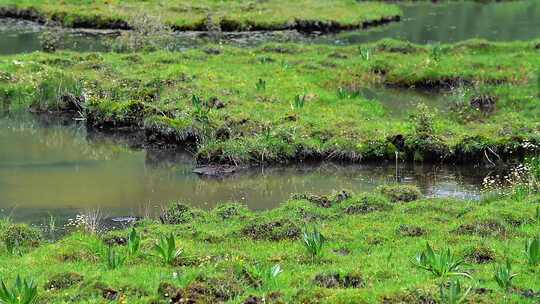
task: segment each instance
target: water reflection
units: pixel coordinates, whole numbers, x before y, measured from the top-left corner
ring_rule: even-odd
[[[515,1],[482,3],[474,1],[449,1],[435,4],[427,3],[418,3],[401,6],[404,13],[403,21],[367,31],[344,32],[336,35],[322,36],[314,41],[321,43],[352,44],[375,41],[385,38],[393,38],[422,44],[433,42],[450,43],[475,38],[480,38],[495,41],[504,41],[527,40],[537,38],[540,34],[540,1],[533,0]]]

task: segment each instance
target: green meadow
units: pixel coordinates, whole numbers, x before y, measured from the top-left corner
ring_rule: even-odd
[[[3,222],[0,231],[5,248],[1,250],[0,276],[11,285],[17,275],[33,280],[40,301],[44,303],[104,303],[110,301],[122,303],[450,303],[452,296],[466,297],[466,303],[536,303],[538,297],[540,254],[526,250],[528,242],[534,242],[540,228],[539,197],[518,187],[502,195],[487,194],[479,201],[421,198],[413,186],[386,186],[371,194],[341,191],[327,196],[295,195],[275,210],[253,213],[240,204],[225,203],[209,211],[194,209],[180,203],[172,203],[158,219],[146,218],[130,229],[101,233],[95,231],[90,217],[84,217],[71,225],[66,236],[51,242],[50,235],[55,235],[54,225],[43,228],[41,232],[22,224]],[[508,270],[515,277],[498,282],[496,278],[504,278],[499,272]],[[458,291],[450,287],[458,281],[461,287]]]

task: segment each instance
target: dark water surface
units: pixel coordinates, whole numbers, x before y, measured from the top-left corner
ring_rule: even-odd
[[[405,4],[401,5],[404,15],[403,21],[367,30],[348,31],[332,35],[318,35],[306,36],[294,31],[270,32],[223,33],[223,42],[240,46],[249,46],[271,41],[289,41],[293,42],[335,44],[341,45],[362,43],[375,41],[385,38],[394,38],[423,44],[436,42],[447,43],[461,41],[473,38],[481,38],[494,41],[528,40],[540,37],[540,0],[524,0],[518,1],[480,3],[475,1],[457,1],[433,4],[428,2]],[[11,54],[36,51],[40,49],[39,40],[39,35],[45,28],[29,22],[0,19],[0,54]],[[81,51],[93,51],[106,50],[103,41],[107,35],[97,35],[93,32],[82,33],[68,29],[65,42],[66,48]],[[208,41],[205,33],[189,32],[177,34],[177,49],[199,46]]]
[[[394,182],[396,178],[396,167],[392,164],[342,165],[331,163],[308,164],[280,167],[249,169],[232,175],[219,178],[203,178],[191,172],[196,165],[188,152],[166,153],[132,149],[126,144],[108,137],[87,133],[83,125],[72,124],[64,125],[57,120],[53,122],[44,122],[32,116],[0,117],[0,208],[4,215],[11,213],[14,219],[33,222],[48,218],[48,213],[66,218],[86,209],[101,209],[103,214],[110,216],[125,215],[141,215],[148,212],[155,213],[161,204],[172,201],[180,201],[204,208],[211,208],[220,202],[233,201],[243,202],[255,210],[274,208],[295,193],[307,192],[325,194],[338,189],[349,189],[356,192],[369,191],[382,184]],[[480,184],[487,171],[476,168],[424,165],[398,164],[397,177],[401,182],[418,185],[427,196],[478,198]]]

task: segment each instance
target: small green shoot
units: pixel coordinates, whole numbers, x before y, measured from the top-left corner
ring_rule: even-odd
[[[112,270],[117,269],[123,265],[127,257],[117,252],[115,248],[113,246],[109,246],[107,250],[107,267]]]
[[[540,236],[538,237],[533,238],[527,240],[525,246],[525,254],[527,258],[529,265],[534,266],[540,264]]]
[[[167,237],[161,236],[159,243],[154,246],[154,249],[162,259],[165,264],[171,265],[182,255],[182,250],[177,248],[175,238],[171,232]]]
[[[468,273],[461,271],[461,267],[464,262],[462,259],[455,257],[449,249],[439,252],[435,252],[430,245],[426,242],[426,249],[422,252],[417,254],[415,258],[412,262],[418,268],[431,272],[434,276],[443,278],[451,276],[463,276],[471,278]]]
[[[141,239],[134,228],[133,227],[129,235],[128,236],[127,245],[128,251],[130,255],[134,255],[139,251]]]
[[[360,49],[360,56],[363,60],[368,61],[370,60],[372,56],[372,52],[370,48],[362,47]]]
[[[443,303],[452,304],[459,304],[464,302],[472,288],[472,287],[467,288],[469,289],[464,290],[459,279],[451,281],[446,285],[441,283],[440,290],[440,296]]]
[[[438,62],[441,60],[443,54],[443,50],[440,44],[441,43],[437,43],[433,45],[432,44],[431,50],[431,54],[430,54],[433,61]]]
[[[494,274],[494,278],[500,288],[507,292],[511,289],[512,285],[512,282],[513,278],[517,276],[518,274],[513,273],[510,261],[507,259],[505,264],[502,264],[498,266],[495,270]]]
[[[1,281],[0,288],[0,303],[5,304],[29,304],[36,303],[38,293],[37,286],[32,280],[22,279],[17,275],[14,286],[10,288],[5,285],[4,281]]]
[[[266,81],[262,79],[259,78],[257,84],[256,82],[256,87],[258,91],[262,91],[266,90]]]
[[[208,116],[210,109],[204,105],[204,103],[198,95],[192,95],[191,101],[193,108],[193,113],[194,117],[201,121],[208,121],[209,117]]]
[[[293,102],[291,105],[292,110],[298,110],[303,108],[305,104],[306,99],[306,95],[295,95],[295,97]]]
[[[269,289],[276,289],[279,285],[278,278],[279,276],[283,271],[280,265],[278,264],[273,265],[273,266],[266,270],[265,275],[264,281],[264,285]]]
[[[341,87],[339,87],[337,91],[337,95],[339,99],[351,99],[356,98],[360,96],[360,92],[357,90],[349,90],[345,88]]]
[[[314,260],[321,255],[324,245],[326,241],[325,237],[316,229],[311,230],[313,231],[305,231],[303,234],[303,242],[304,246],[313,260]]]

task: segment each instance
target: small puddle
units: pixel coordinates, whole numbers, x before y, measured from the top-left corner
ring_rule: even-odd
[[[389,164],[342,165],[328,162],[266,168],[254,168],[219,178],[204,178],[193,173],[194,161],[190,154],[185,152],[170,153],[132,149],[122,142],[99,134],[88,133],[83,125],[42,120],[30,115],[0,118],[0,208],[4,215],[11,214],[15,220],[40,223],[52,215],[63,218],[72,217],[82,210],[100,208],[104,215],[111,216],[141,215],[156,212],[161,204],[178,200],[204,209],[211,208],[220,202],[233,201],[243,202],[251,209],[258,210],[274,208],[293,194],[308,192],[326,195],[334,190],[347,189],[357,192],[371,191],[379,185],[394,182],[396,178],[396,166]],[[481,181],[488,172],[480,168],[431,165],[416,165],[399,163],[397,170],[397,180],[407,184],[416,184],[428,196],[441,197],[478,198]]]
[[[473,38],[479,38],[495,41],[529,40],[540,37],[540,1],[534,0],[480,3],[475,1],[453,1],[434,4],[429,2],[425,3],[401,4],[404,16],[402,21],[366,30],[348,31],[330,35],[303,35],[295,31],[224,33],[221,42],[242,47],[257,45],[267,42],[289,42],[335,44],[339,45],[356,44],[377,41],[384,38],[393,38],[422,44],[435,42],[446,43],[461,41]],[[45,27],[27,21],[0,19],[0,54],[12,54],[30,52],[40,50],[39,35]],[[104,43],[104,35],[98,35],[99,31],[88,31],[66,30],[65,48],[80,51],[99,51],[106,50]],[[196,47],[208,42],[207,34],[199,32],[177,32],[177,49]]]

